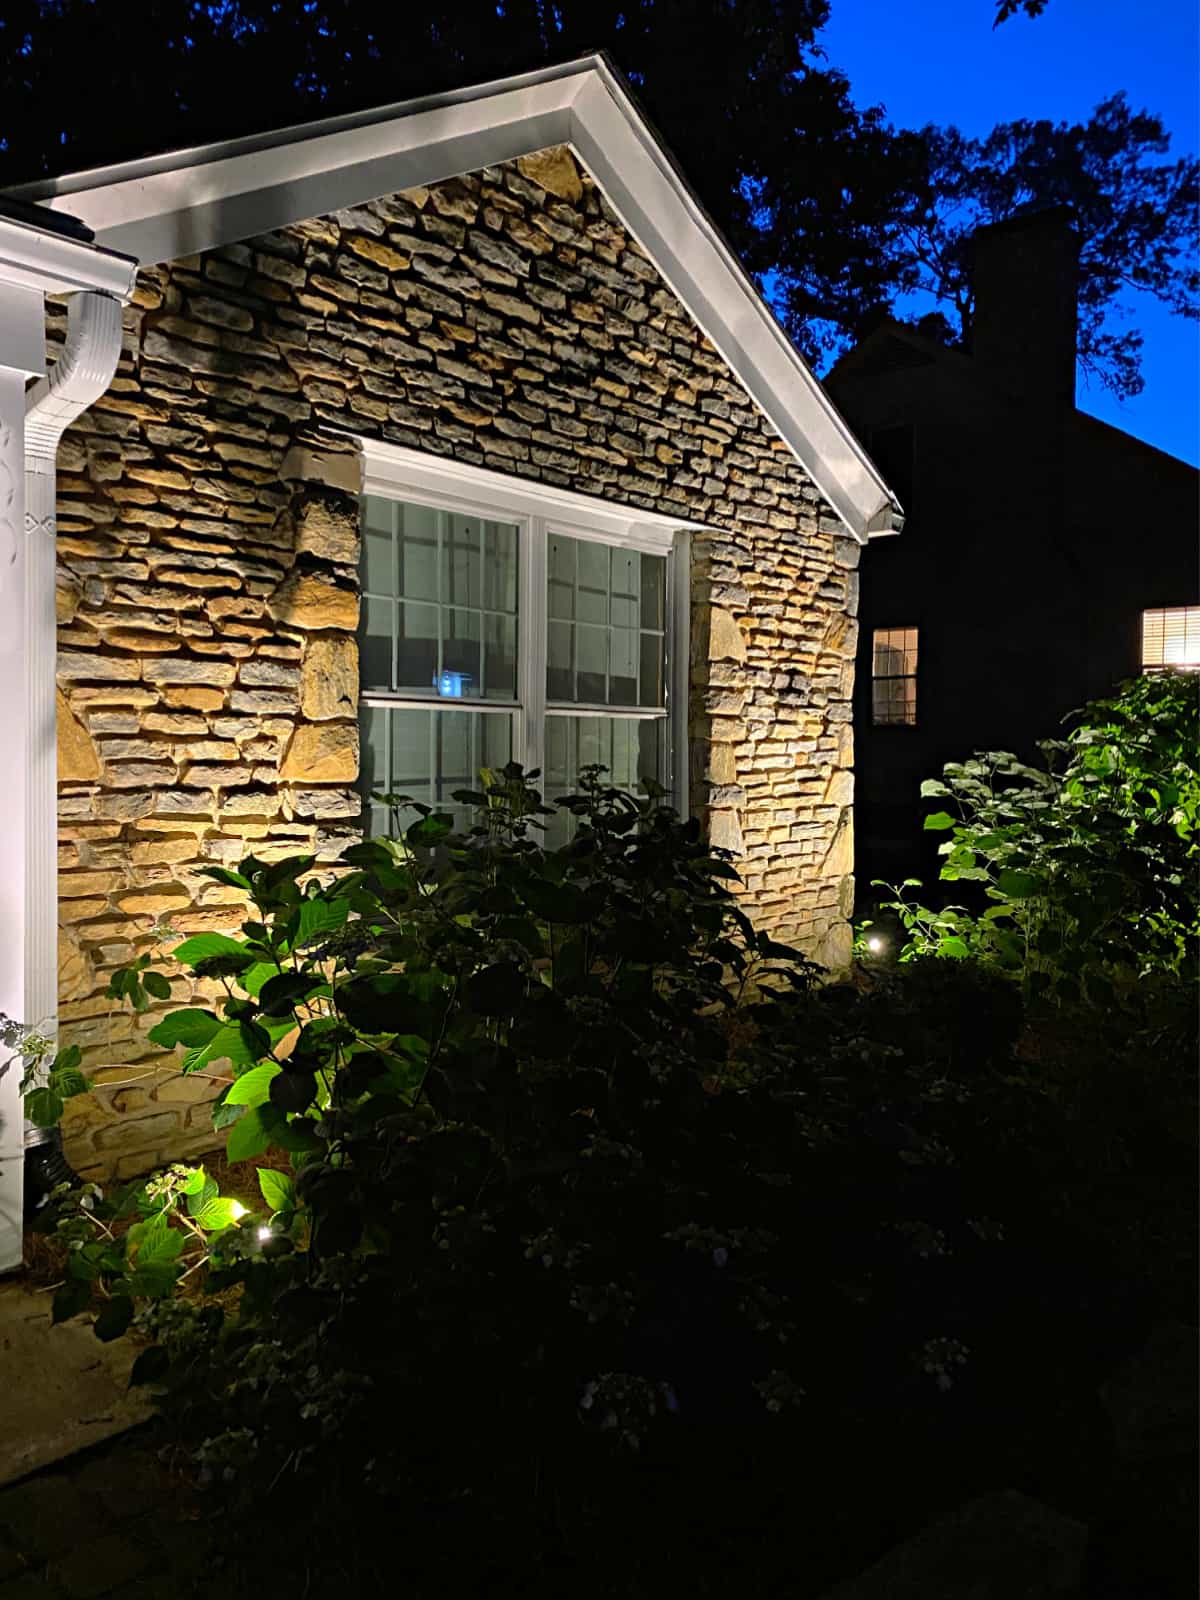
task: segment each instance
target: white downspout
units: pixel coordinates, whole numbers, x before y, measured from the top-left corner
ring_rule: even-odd
[[[57,1027],[57,801],[55,555],[55,466],[60,434],[111,382],[121,347],[121,303],[132,291],[137,263],[96,247],[10,218],[0,210],[0,1013],[53,1034]],[[20,1099],[21,1063],[0,1049],[0,1274],[21,1266],[25,1134]],[[44,296],[53,293],[71,295],[67,341],[54,368],[46,370]]]
[[[26,392],[25,448],[26,618],[27,695],[31,715],[27,726],[26,795],[30,825],[26,887],[27,947],[25,1021],[51,1032],[57,1027],[57,827],[46,823],[57,815],[57,747],[55,709],[56,623],[55,600],[56,456],[63,432],[109,387],[121,352],[122,306],[114,297],[94,291],[77,294],[69,303],[68,335],[54,368]]]
[[[63,432],[108,388],[120,357],[123,312],[119,301],[103,292],[91,291],[75,294],[69,302],[67,337],[54,367],[25,392],[25,493],[26,753],[25,1008],[21,1019],[52,1039],[57,1035],[58,1018],[56,634],[55,583],[56,553],[56,456]],[[50,1135],[26,1123],[24,1148],[44,1142]]]

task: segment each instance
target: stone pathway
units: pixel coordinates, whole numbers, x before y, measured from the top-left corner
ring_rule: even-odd
[[[156,1458],[152,1429],[142,1429],[0,1490],[0,1600],[181,1600],[192,1593],[206,1552],[202,1530]]]

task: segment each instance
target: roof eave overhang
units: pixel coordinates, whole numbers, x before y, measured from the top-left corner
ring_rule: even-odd
[[[126,255],[0,215],[0,281],[49,294],[68,294],[86,291],[99,291],[123,302],[129,299],[135,283],[137,263]]]
[[[897,503],[823,388],[783,333],[758,292],[638,112],[617,74],[602,56],[592,57],[455,93],[240,140],[28,186],[14,193],[78,217],[94,231],[97,243],[147,264],[168,261],[407,189],[500,164],[553,144],[569,144],[668,283],[855,538],[898,532],[903,521]]]

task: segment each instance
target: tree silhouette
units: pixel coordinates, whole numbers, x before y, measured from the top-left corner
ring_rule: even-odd
[[[998,26],[1015,15],[1022,12],[1032,18],[1040,16],[1046,9],[1051,0],[995,0],[996,8],[996,15],[993,26]]]
[[[955,129],[925,128],[920,137],[928,158],[922,198],[892,249],[911,267],[910,282],[951,315],[956,335],[969,342],[974,309],[967,258],[970,235],[977,226],[1062,203],[1072,208],[1080,240],[1079,359],[1082,369],[1122,398],[1138,394],[1144,386],[1140,367],[1141,333],[1119,325],[1128,313],[1120,300],[1131,291],[1151,295],[1176,314],[1195,319],[1200,313],[1196,196],[1200,182],[1200,166],[1194,158],[1166,161],[1170,141],[1158,117],[1132,110],[1124,93],[1105,100],[1086,123],[1019,121],[998,126],[986,139],[967,139]]]
[[[960,337],[969,333],[970,303],[962,272],[963,242],[971,226],[1032,206],[1065,201],[1076,208],[1085,242],[1081,310],[1085,361],[1120,393],[1136,393],[1138,334],[1113,328],[1117,296],[1135,286],[1190,314],[1196,299],[1195,273],[1185,258],[1196,164],[1164,162],[1167,137],[1154,117],[1132,114],[1118,95],[1083,126],[1014,122],[980,142],[935,127],[912,133],[891,128],[878,108],[857,108],[846,78],[825,61],[819,42],[831,0],[361,0],[357,0],[130,0],[7,0],[0,17],[0,183],[13,183],[405,100],[606,49],[619,65],[700,198],[765,289],[790,336],[818,367],[845,348],[873,319],[915,290],[934,297]]]

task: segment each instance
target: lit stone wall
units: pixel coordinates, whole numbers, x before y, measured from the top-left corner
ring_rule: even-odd
[[[746,905],[758,922],[836,966],[848,959],[852,856],[851,702],[858,548],[568,153],[560,149],[143,272],[113,387],[65,438],[59,462],[61,1026],[64,1041],[78,1043],[100,1093],[69,1108],[68,1151],[83,1172],[128,1174],[210,1146],[209,1081],[182,1079],[145,1038],[162,1009],[134,1019],[102,998],[111,969],[165,935],[237,927],[237,893],[198,875],[204,865],[310,850],[331,860],[353,835],[357,816],[357,460],[324,424],[707,525],[695,539],[691,653],[691,796],[717,843],[740,855]],[[193,999],[191,985],[176,978],[172,1005]]]

